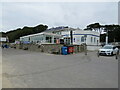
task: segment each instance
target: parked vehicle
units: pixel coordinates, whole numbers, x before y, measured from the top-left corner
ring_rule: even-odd
[[[116,46],[112,45],[107,45],[103,46],[100,50],[99,48],[98,55],[112,55],[119,54],[119,50]]]
[[[2,44],[2,48],[8,48],[10,47],[6,44]]]

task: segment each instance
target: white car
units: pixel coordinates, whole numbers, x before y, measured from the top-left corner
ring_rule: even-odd
[[[105,46],[100,49],[99,48],[98,55],[112,55],[119,54],[119,50],[116,46],[110,45],[105,45]]]

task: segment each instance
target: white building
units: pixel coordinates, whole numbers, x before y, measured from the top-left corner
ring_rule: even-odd
[[[55,44],[57,39],[63,39],[65,44],[82,45],[80,44],[86,43],[88,45],[99,45],[100,34],[98,32],[92,31],[85,31],[78,28],[77,29],[66,27],[56,27],[58,28],[53,28],[49,29],[44,32],[36,34],[29,35],[21,37],[20,36],[20,41],[26,41],[38,43],[48,43]]]
[[[79,30],[76,30],[72,31],[72,33],[73,45],[80,45],[84,43],[86,43],[88,45],[99,45],[99,41],[100,35],[98,32],[92,31],[87,31]],[[69,42],[70,41],[71,43],[71,38],[70,31],[66,32],[63,31],[62,33],[63,39],[66,41],[64,42]]]
[[[9,41],[8,37],[0,37],[0,42],[8,42]]]
[[[99,45],[100,41],[100,33],[99,33],[95,31],[85,31],[78,28],[76,29],[67,27],[63,27],[59,28],[57,26],[57,29],[55,28],[45,31],[48,33],[54,33],[60,35],[62,35],[62,39],[64,39],[64,43],[67,44],[80,45],[84,43],[86,43],[88,45]],[[72,30],[72,37],[71,35],[70,31],[71,32]],[[72,39],[72,43],[71,41]]]
[[[23,42],[28,41],[26,42],[40,43],[49,43],[53,44],[56,43],[56,40],[61,38],[63,36],[51,33],[41,32],[43,33],[39,33],[25,36],[21,37],[20,36],[20,41]]]

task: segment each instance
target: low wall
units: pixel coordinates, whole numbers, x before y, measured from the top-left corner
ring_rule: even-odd
[[[74,45],[74,53],[79,53],[84,51],[84,46],[82,45]]]
[[[16,44],[14,47],[14,48],[19,49],[27,50],[32,51],[43,52],[48,53],[52,53],[61,54],[61,49],[63,45],[61,44],[43,44],[39,45],[33,44]],[[75,45],[73,46],[74,48],[74,53],[79,53],[84,51],[84,46],[82,45]]]
[[[41,48],[44,48],[42,50],[44,51],[42,52],[51,53],[59,53],[60,55],[61,51],[61,47],[64,45],[58,44],[42,44]]]
[[[93,51],[98,50],[102,47],[100,46],[87,46],[87,50]]]
[[[32,51],[42,52],[49,53],[61,53],[61,47],[64,45],[58,44],[44,44],[40,45],[32,44],[18,44],[20,45],[17,44],[15,45],[16,49],[20,49]]]

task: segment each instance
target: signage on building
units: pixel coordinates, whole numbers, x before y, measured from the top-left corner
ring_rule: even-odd
[[[5,42],[7,41],[6,37],[0,37],[0,41]]]

